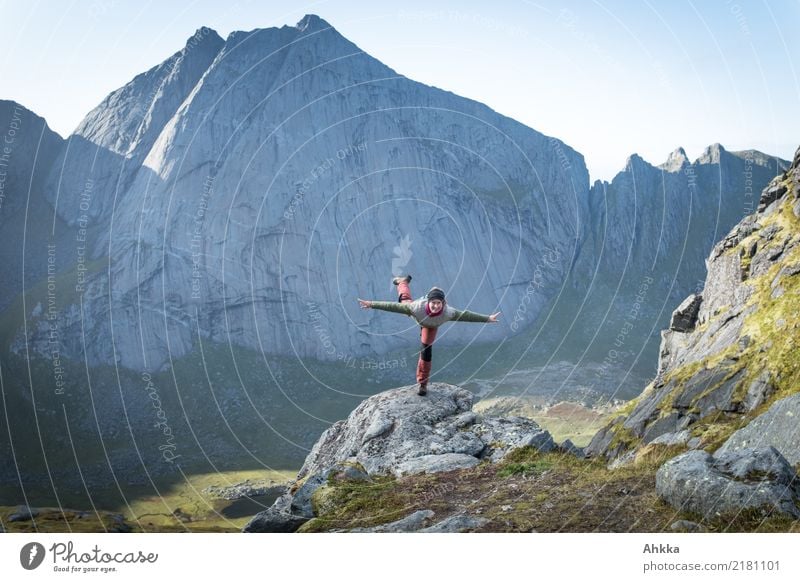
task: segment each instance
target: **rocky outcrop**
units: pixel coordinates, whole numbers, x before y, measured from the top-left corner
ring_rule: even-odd
[[[778,400],[765,412],[752,420],[744,427],[733,433],[717,452],[722,453],[745,449],[771,446],[781,453],[784,458],[793,466],[800,466],[800,393]]]
[[[588,223],[588,174],[582,156],[557,139],[548,137],[475,101],[406,78],[361,50],[320,17],[307,14],[297,25],[233,32],[223,41],[211,29],[201,28],[181,51],[114,92],[84,119],[56,164],[61,181],[51,180],[47,197],[69,225],[81,217],[80,196],[87,176],[94,180],[93,196],[86,213],[92,225],[104,225],[91,242],[92,258],[108,254],[111,267],[90,277],[83,298],[83,311],[61,307],[62,355],[91,365],[110,364],[152,372],[193,349],[197,334],[205,341],[229,343],[265,353],[336,361],[341,353],[363,358],[413,345],[413,338],[398,333],[405,321],[360,311],[354,297],[393,298],[392,271],[435,271],[446,290],[457,276],[476,285],[455,286],[447,295],[452,304],[477,311],[513,313],[525,298],[528,313],[538,313],[566,274],[583,226]],[[444,345],[496,340],[508,334],[508,327],[460,325],[439,339]],[[39,329],[26,338],[33,352],[46,353],[48,337]],[[324,336],[336,338],[336,350],[320,338],[313,314],[325,322]],[[550,254],[557,249],[552,266],[542,273],[538,258]],[[373,335],[353,330],[353,321],[366,318]],[[487,271],[484,250],[492,236],[492,268]],[[533,294],[526,288],[535,275],[544,291]],[[527,316],[518,330],[534,322]]]
[[[690,451],[668,460],[656,473],[656,492],[677,510],[693,512],[700,515],[705,519],[730,518],[746,509],[756,509],[765,515],[782,514],[795,519],[800,518],[800,479],[795,470],[774,447],[721,452],[712,455],[705,451]]]
[[[60,257],[75,245],[75,235],[64,231],[64,223],[53,214],[53,208],[43,194],[44,186],[55,161],[65,144],[64,140],[49,128],[45,120],[21,105],[12,101],[0,100],[0,230],[8,244],[0,245],[0,315],[5,311],[23,289],[29,287],[46,278],[48,271],[48,244],[59,251]],[[63,266],[58,264],[57,272],[63,271]]]
[[[167,59],[113,92],[91,111],[66,141],[48,130],[44,120],[11,104],[0,107],[5,132],[19,124],[0,219],[5,237],[26,242],[0,249],[2,355],[19,367],[9,394],[20,427],[35,421],[42,408],[53,416],[41,431],[48,432],[21,468],[12,463],[10,439],[0,436],[0,481],[18,484],[20,471],[40,485],[57,473],[80,487],[83,477],[106,484],[124,472],[125,480],[144,479],[139,454],[124,443],[121,414],[136,433],[156,443],[151,403],[157,398],[175,433],[192,434],[197,423],[205,427],[190,461],[249,454],[227,423],[250,435],[266,421],[275,429],[271,448],[292,466],[314,441],[324,418],[338,418],[357,404],[353,395],[321,399],[304,366],[362,358],[363,370],[388,351],[418,347],[404,319],[359,310],[354,297],[394,298],[391,272],[437,272],[452,304],[480,311],[501,310],[507,318],[495,326],[452,325],[436,345],[498,340],[531,327],[554,294],[575,299],[562,284],[568,272],[580,299],[589,280],[600,295],[580,316],[585,320],[603,319],[611,295],[635,321],[633,328],[605,327],[590,341],[604,352],[624,328],[628,347],[637,346],[667,312],[647,311],[668,289],[685,297],[701,275],[714,215],[724,229],[742,207],[741,178],[748,167],[758,188],[784,162],[755,152],[727,152],[720,148],[690,164],[679,150],[659,169],[634,156],[613,183],[591,188],[582,155],[557,139],[545,136],[474,101],[408,79],[365,53],[317,16],[308,15],[295,25],[234,32],[224,39],[202,27]],[[67,444],[62,417],[77,448],[96,447],[99,425],[103,444],[118,443],[113,467],[99,461],[80,475],[71,466],[45,473],[37,465]],[[610,393],[622,384],[639,387],[614,361],[585,394]],[[251,386],[263,386],[262,354],[277,359],[290,354],[292,362],[271,377],[270,393],[251,400]],[[160,460],[159,444],[140,448],[150,473],[173,469]],[[51,389],[59,361],[76,370],[65,372],[67,400]],[[585,353],[575,332],[594,334],[592,326],[577,325],[563,344],[575,354]],[[46,274],[54,270],[58,292],[48,298]],[[237,364],[241,352],[258,358],[244,371]],[[642,281],[654,264],[659,272],[649,288]],[[304,407],[323,401],[327,408],[309,416]],[[207,357],[209,351],[231,346],[230,356]],[[349,374],[336,375],[337,390],[353,381]],[[581,372],[564,374],[583,391]],[[689,170],[697,175],[695,192],[688,191]],[[553,337],[562,338],[552,318],[547,327]],[[583,377],[596,377],[582,356]],[[563,313],[578,313],[580,302],[567,305]],[[679,277],[673,281],[670,271],[680,259]],[[201,380],[186,368],[204,367]]]
[[[353,533],[395,533],[406,532],[429,533],[456,533],[470,531],[487,523],[488,519],[462,514],[453,515],[434,523],[436,514],[430,510],[418,510],[405,517],[390,523],[366,528],[355,528],[347,530],[330,530],[335,532],[340,531],[345,531]]]
[[[615,385],[629,366],[645,377],[652,377],[660,340],[655,330],[688,324],[670,318],[668,306],[678,305],[688,295],[701,294],[697,283],[706,277],[706,261],[715,244],[746,215],[756,210],[758,192],[789,166],[789,162],[754,151],[729,151],[718,144],[712,144],[692,163],[680,147],[665,162],[657,167],[635,154],[628,159],[624,169],[609,182],[595,182],[590,191],[591,218],[586,240],[581,243],[568,284],[553,307],[554,313],[576,313],[582,321],[604,322],[602,326],[574,325],[571,316],[548,322],[555,348],[569,360],[610,360],[608,378],[602,378],[596,383]],[[633,394],[614,394],[624,399],[635,396],[641,387]]]
[[[242,498],[281,494],[285,493],[287,486],[282,483],[277,483],[273,480],[260,479],[255,481],[247,479],[246,481],[228,486],[222,486],[212,485],[203,489],[203,492],[212,497],[229,500],[243,499]]]
[[[197,340],[234,344],[263,353],[335,360],[344,355],[373,356],[412,345],[413,339],[398,333],[404,322],[360,311],[341,297],[393,297],[388,271],[433,267],[446,288],[454,275],[448,266],[459,264],[459,279],[477,282],[478,288],[456,286],[449,295],[453,304],[479,311],[499,310],[509,315],[512,334],[529,327],[556,294],[571,302],[576,297],[556,292],[568,275],[580,299],[589,280],[594,282],[585,317],[602,308],[619,289],[636,289],[655,263],[660,274],[649,289],[628,345],[645,341],[660,312],[644,313],[667,293],[687,293],[704,271],[702,262],[719,226],[727,229],[742,208],[742,175],[760,187],[784,162],[755,151],[727,152],[719,145],[691,164],[680,148],[659,168],[634,155],[611,184],[590,185],[583,157],[567,145],[497,113],[482,104],[408,79],[365,53],[318,16],[307,15],[295,25],[232,33],[224,40],[209,28],[199,28],[181,50],[110,94],[88,114],[48,166],[45,195],[57,217],[71,228],[86,228],[86,257],[98,260],[107,255],[108,267],[88,275],[81,303],[69,296],[58,307],[60,355],[93,366],[106,364],[153,372],[194,350]],[[507,326],[453,326],[438,342],[494,341],[509,334]],[[45,356],[51,347],[44,319],[33,316],[27,338],[20,334],[14,347]],[[352,328],[354,319],[369,317],[370,338]],[[487,271],[483,253],[488,235],[492,240],[492,268]],[[60,269],[75,266],[75,256],[58,255]],[[574,333],[568,347],[578,355],[585,349]],[[619,305],[630,305],[631,294],[621,293]],[[337,338],[334,349],[320,336]],[[425,193],[407,200],[406,192]]]
[[[315,494],[328,483],[328,479],[365,480],[378,475],[393,475],[397,477],[413,474],[449,471],[472,467],[482,461],[497,462],[511,451],[526,445],[546,453],[557,447],[549,433],[531,420],[519,417],[483,417],[472,411],[473,394],[457,386],[441,383],[430,383],[426,397],[418,396],[414,386],[407,386],[380,393],[363,401],[345,420],[335,423],[325,431],[310,452],[297,476],[294,486],[271,507],[258,515],[245,527],[246,532],[294,529],[315,515]]]
[[[697,294],[692,294],[683,301],[676,310],[672,313],[670,325],[669,329],[673,331],[686,332],[690,331],[694,329],[702,300],[702,296]]]
[[[339,462],[352,460],[360,464],[370,475],[391,474],[398,476],[411,473],[434,472],[472,466],[480,459],[500,460],[511,450],[523,446],[532,446],[543,451],[553,450],[556,446],[551,436],[531,420],[519,417],[482,417],[471,410],[474,398],[471,392],[452,385],[441,383],[431,383],[427,397],[420,397],[412,386],[390,390],[364,400],[347,418],[332,425],[315,444],[298,474],[299,479],[319,473]]]
[[[795,164],[774,179],[764,190],[758,210],[741,221],[713,249],[708,259],[708,274],[702,294],[691,294],[674,313],[671,328],[662,332],[658,373],[655,379],[630,406],[628,412],[616,418],[595,435],[585,451],[591,456],[631,460],[642,446],[652,443],[691,448],[719,448],[725,453],[771,444],[793,464],[800,456],[800,448],[792,430],[800,366],[795,354],[800,336],[800,323],[796,318],[800,297],[800,223],[792,210],[800,197],[800,169]],[[773,408],[766,412],[762,409],[771,403]],[[733,430],[746,425],[732,437]],[[753,420],[758,411],[765,414]]]

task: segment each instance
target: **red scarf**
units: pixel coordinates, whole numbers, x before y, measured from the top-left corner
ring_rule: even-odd
[[[444,299],[442,302],[442,308],[438,311],[436,312],[432,312],[430,308],[430,303],[426,301],[425,308],[426,314],[429,316],[437,316],[441,314],[444,310],[445,304]]]

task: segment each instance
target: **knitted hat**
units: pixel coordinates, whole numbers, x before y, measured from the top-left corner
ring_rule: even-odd
[[[443,290],[439,288],[434,286],[430,290],[427,294],[427,300],[435,299],[439,299],[443,301],[445,298],[445,294]]]

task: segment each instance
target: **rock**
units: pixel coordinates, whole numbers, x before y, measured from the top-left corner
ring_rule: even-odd
[[[727,367],[718,366],[710,369],[702,369],[687,380],[680,394],[674,401],[674,407],[680,409],[686,410],[695,405],[698,398],[701,394],[716,386],[722,386],[724,378],[729,375],[730,371]]]
[[[701,418],[718,411],[725,412],[735,412],[739,410],[739,404],[733,401],[733,394],[745,373],[745,370],[740,370],[730,377],[698,398],[694,405],[700,410],[699,414]]]
[[[9,515],[8,520],[9,522],[28,521],[33,519],[39,515],[40,511],[39,509],[30,507],[26,505],[19,505],[12,514]]]
[[[756,409],[762,404],[775,392],[775,387],[771,381],[769,371],[765,370],[756,378],[751,382],[749,386],[743,402],[744,407],[746,412],[750,412]]]
[[[397,466],[393,468],[393,473],[398,476],[421,473],[431,473],[449,471],[459,469],[473,467],[481,461],[476,457],[467,454],[455,453],[426,455],[409,459],[401,463]]]
[[[668,446],[673,446],[687,444],[691,438],[691,434],[689,430],[685,429],[677,432],[671,432],[665,433],[652,440],[652,444],[658,444]]]
[[[779,182],[775,182],[767,186],[762,192],[759,202],[758,211],[763,212],[766,207],[782,197],[787,191],[787,187]]]
[[[449,384],[431,383],[426,397],[418,396],[413,385],[382,392],[365,400],[343,421],[339,421],[326,430],[312,449],[298,475],[300,479],[308,475],[319,473],[346,459],[355,459],[368,475],[385,474],[401,475],[416,472],[444,471],[473,466],[483,457],[495,462],[515,448],[530,445],[544,451],[552,450],[555,446],[550,435],[531,420],[517,417],[481,417],[472,412],[473,395],[468,391]]]
[[[471,411],[473,396],[471,392],[450,384],[430,383],[427,396],[421,397],[416,392],[416,385],[385,391],[364,400],[345,420],[334,423],[321,436],[308,455],[292,487],[269,508],[258,514],[249,522],[244,531],[295,531],[304,523],[317,515],[331,491],[328,485],[340,480],[367,481],[374,475],[392,475],[399,477],[412,474],[441,472],[473,467],[484,459],[490,462],[498,461],[511,451],[524,446],[531,446],[545,452],[556,449],[552,437],[532,420],[519,417],[484,417]]]
[[[347,531],[357,533],[396,533],[416,531],[425,526],[430,520],[434,516],[434,512],[430,510],[419,510],[399,520],[389,523],[367,528],[356,528],[348,530],[332,530],[335,531]]]
[[[582,447],[576,446],[570,439],[566,439],[557,447],[563,451],[572,454],[579,458],[583,458],[586,456]]]
[[[299,486],[295,488],[291,498],[290,512],[295,515],[309,519],[317,515],[312,500],[317,491],[331,480],[340,481],[368,481],[370,477],[361,465],[351,460],[347,460],[335,464],[319,472],[302,479]]]
[[[623,453],[618,455],[611,459],[607,466],[608,470],[612,470],[627,466],[635,462],[637,455],[637,450],[631,449],[633,450],[628,450]]]
[[[368,481],[370,478],[366,471],[357,462],[347,462],[338,464],[331,469],[328,479],[336,481]]]
[[[256,497],[265,495],[280,494],[284,493],[286,489],[286,484],[277,484],[270,480],[258,480],[254,482],[249,480],[229,486],[221,487],[216,485],[212,485],[203,489],[203,492],[213,497],[229,500],[234,500],[249,497]]]
[[[695,522],[687,520],[677,520],[671,524],[670,529],[676,532],[707,532],[707,528]]]
[[[797,504],[800,499],[800,483],[794,470],[780,453],[772,447],[718,453],[713,456],[705,451],[689,451],[671,459],[659,468],[656,475],[656,490],[659,496],[677,510],[689,511],[701,515],[705,519],[729,517],[744,509],[753,508],[761,510],[765,515],[779,513],[796,519],[800,517],[800,509]]]
[[[255,515],[244,527],[242,531],[246,533],[293,533],[310,518],[292,514],[290,510],[292,499],[291,495],[288,493],[278,498],[270,508]]]
[[[290,504],[290,512],[295,515],[309,519],[315,516],[311,501],[313,495],[316,490],[327,483],[327,472],[324,471],[310,476],[304,479],[302,483],[292,496]]]
[[[771,446],[778,450],[790,464],[795,465],[800,462],[800,394],[795,394],[779,400],[772,405],[768,410],[751,421],[747,425],[733,433],[725,443],[718,449],[717,453],[731,452],[750,448]],[[750,386],[758,395],[775,390],[768,383],[768,374],[763,374]]]
[[[669,386],[658,389],[655,389],[643,395],[641,399],[627,418],[623,423],[623,427],[631,431],[635,436],[640,437],[644,434],[647,424],[659,416],[659,406],[664,399],[672,392]]]
[[[486,518],[470,516],[463,514],[456,514],[440,521],[431,526],[418,530],[421,533],[453,533],[469,531],[473,530],[489,522]]]
[[[472,426],[472,430],[481,440],[486,445],[480,454],[480,458],[486,458],[494,462],[500,461],[511,451],[520,447],[529,446],[545,453],[557,448],[550,434],[531,419],[515,416],[510,417],[486,416]]]
[[[618,445],[612,449],[610,447],[613,440],[614,434],[613,430],[615,426],[622,424],[625,420],[625,416],[618,416],[612,420],[610,424],[602,428],[595,434],[590,442],[584,449],[584,454],[588,457],[595,457],[604,456],[610,459],[615,457],[622,449],[622,445]]]
[[[670,326],[671,331],[686,332],[694,329],[702,300],[702,295],[696,294],[692,294],[684,300],[672,314]]]
[[[679,412],[671,412],[665,416],[659,417],[647,426],[642,436],[642,442],[646,444],[655,440],[661,436],[668,433],[673,433],[677,428],[682,416]]]

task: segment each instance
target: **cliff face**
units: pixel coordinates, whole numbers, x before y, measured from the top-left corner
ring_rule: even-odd
[[[19,470],[41,482],[50,480],[55,467],[32,468],[46,450],[61,450],[75,441],[116,449],[113,471],[142,479],[142,456],[162,464],[161,450],[172,451],[174,433],[186,435],[182,460],[248,456],[265,421],[275,430],[264,459],[295,467],[330,419],[342,417],[376,389],[377,368],[342,366],[343,357],[371,365],[392,349],[414,350],[418,341],[403,319],[358,310],[355,297],[394,299],[391,275],[411,271],[415,296],[437,283],[454,306],[505,315],[498,326],[454,325],[436,339],[441,347],[485,340],[487,357],[497,369],[523,361],[489,354],[497,345],[518,347],[524,358],[537,327],[561,340],[570,357],[547,370],[554,386],[569,381],[581,388],[594,368],[571,374],[572,361],[585,366],[583,340],[592,341],[601,360],[635,304],[641,315],[624,349],[644,343],[677,299],[694,290],[706,272],[702,262],[714,234],[733,225],[747,195],[745,169],[751,165],[753,187],[766,181],[781,163],[756,152],[730,153],[716,146],[691,165],[679,151],[660,169],[634,156],[613,183],[590,186],[581,154],[470,99],[412,81],[370,57],[318,17],[308,16],[295,26],[232,33],[226,40],[202,27],[173,56],[112,93],[87,116],[67,141],[48,130],[44,121],[9,101],[0,104],[4,132],[19,124],[0,214],[0,224],[9,239],[24,242],[1,249],[0,346],[11,426],[0,432],[7,436],[36,424],[53,439],[30,443],[37,461]],[[16,484],[19,460],[0,454],[0,478]],[[614,360],[607,367],[606,395],[627,371]],[[640,303],[636,295],[649,267],[657,282]],[[567,304],[545,323],[542,315],[556,296]],[[306,356],[323,360],[324,373],[309,372]],[[154,401],[171,422],[153,424]],[[74,466],[63,468],[64,479],[79,479]],[[97,451],[99,471],[109,469],[103,451]],[[11,441],[0,436],[0,450],[11,451]],[[689,189],[690,166],[699,187]],[[360,394],[349,393],[352,385],[367,387]],[[202,439],[194,456],[184,451]],[[392,370],[405,381],[409,369]]]
[[[572,314],[556,324],[557,330],[550,333],[560,341],[566,336],[563,358],[574,361],[582,357],[607,362],[610,367],[633,370],[651,378],[658,351],[658,330],[668,325],[670,312],[687,294],[699,292],[706,277],[705,260],[715,243],[745,216],[755,211],[761,189],[788,167],[789,162],[754,151],[729,152],[717,143],[708,147],[696,161],[690,162],[681,148],[676,149],[662,165],[654,166],[635,154],[629,158],[624,169],[610,182],[595,182],[590,191],[590,222],[586,239],[582,240],[570,277],[570,284],[555,306],[556,312]],[[608,376],[609,384],[615,380],[615,373]]]
[[[704,279],[703,260],[719,231],[726,231],[747,207],[749,195],[778,172],[783,162],[754,151],[730,153],[715,144],[692,164],[680,149],[658,168],[633,155],[613,182],[590,185],[582,156],[558,140],[543,135],[476,102],[405,78],[359,49],[318,16],[308,15],[296,25],[234,33],[224,40],[207,27],[199,29],[180,51],[109,95],[79,125],[73,135],[37,162],[40,181],[39,203],[54,209],[55,271],[73,273],[75,292],[58,293],[59,354],[90,365],[117,364],[133,370],[160,370],[195,348],[197,339],[241,346],[262,353],[329,360],[374,356],[415,345],[402,320],[359,311],[353,297],[395,298],[390,275],[412,271],[417,295],[434,283],[446,289],[450,303],[475,311],[504,311],[508,326],[454,326],[436,340],[442,345],[462,345],[471,340],[498,341],[539,323],[566,360],[602,359],[633,304],[641,305],[625,351],[644,344],[637,360],[641,374],[650,374],[647,351],[670,306]],[[28,317],[28,330],[11,329],[13,351],[47,355],[53,348],[42,316],[16,309],[15,322]],[[602,324],[600,330],[561,316],[542,324],[540,317],[555,300],[558,312]],[[651,280],[642,303],[636,300],[644,281]]]
[[[47,126],[45,120],[19,104],[10,101],[0,100],[0,230],[8,244],[0,245],[0,279],[3,287],[0,296],[0,312],[6,309],[23,288],[23,282],[28,286],[47,275],[47,243],[56,244],[64,237],[63,224],[54,214],[51,205],[45,200],[44,193],[46,178],[57,156],[64,146],[64,140]]]
[[[620,462],[632,460],[652,443],[712,451],[736,448],[728,442],[734,432],[771,411],[773,406],[786,407],[788,398],[797,393],[800,382],[800,361],[797,357],[800,327],[797,315],[800,305],[800,156],[799,149],[790,169],[774,179],[762,192],[757,210],[743,219],[714,247],[707,261],[708,275],[702,292],[690,295],[673,314],[670,328],[662,332],[658,376],[626,410],[596,435],[586,452]],[[759,441],[773,445],[792,464],[800,460],[797,439],[777,421],[771,431],[762,432]]]
[[[87,213],[91,225],[104,225],[93,238],[92,259],[107,256],[110,269],[91,275],[83,292],[84,312],[66,308],[62,313],[62,354],[94,364],[115,362],[133,369],[155,370],[192,349],[194,337],[232,343],[268,353],[336,359],[312,325],[312,312],[321,314],[328,335],[337,337],[337,352],[353,355],[378,354],[411,344],[411,339],[394,334],[405,322],[372,314],[368,329],[354,330],[351,322],[360,316],[354,297],[395,298],[391,277],[396,272],[414,272],[417,295],[433,284],[454,290],[447,296],[452,304],[478,311],[515,311],[542,256],[558,247],[560,260],[543,276],[552,295],[565,275],[588,216],[588,176],[582,156],[564,144],[498,114],[482,104],[407,79],[360,50],[319,17],[308,16],[295,26],[232,33],[224,42],[202,28],[183,50],[112,94],[82,122],[56,165],[48,194],[61,218],[73,225],[80,217],[80,193],[87,176],[94,176],[94,194]],[[441,338],[443,344],[500,338],[506,331],[457,325]],[[46,352],[44,329],[27,338],[34,351]],[[538,312],[546,297],[531,297],[531,310]]]

